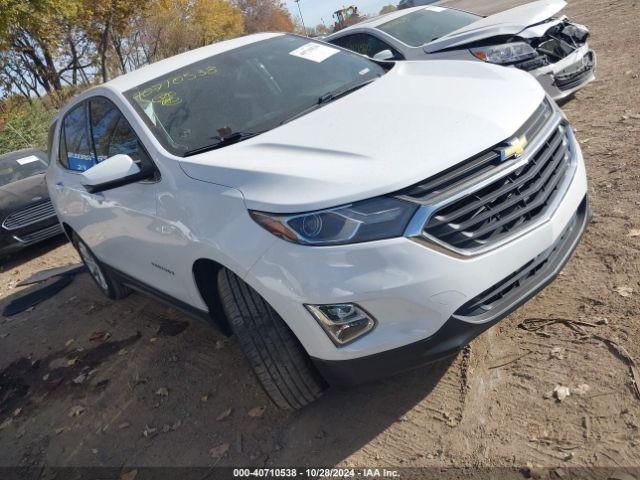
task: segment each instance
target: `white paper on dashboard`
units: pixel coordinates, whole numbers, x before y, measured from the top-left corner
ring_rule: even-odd
[[[338,52],[339,50],[331,47],[310,42],[288,53],[297,57],[320,63]]]
[[[21,165],[23,165],[34,162],[40,161],[41,160],[37,157],[33,155],[25,157],[16,159],[17,163]]]

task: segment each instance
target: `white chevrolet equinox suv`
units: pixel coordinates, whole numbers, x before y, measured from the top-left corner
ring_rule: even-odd
[[[121,298],[136,288],[237,336],[249,362],[271,399],[282,408],[300,408],[317,398],[327,386],[365,382],[452,355],[553,281],[574,250],[589,219],[585,168],[579,146],[565,117],[532,77],[518,70],[462,61],[378,63],[338,47],[289,34],[258,34],[211,45],[156,63],[84,92],[62,109],[52,125],[48,187],[60,221],[100,289],[111,299]]]

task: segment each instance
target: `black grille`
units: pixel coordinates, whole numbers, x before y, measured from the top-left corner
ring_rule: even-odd
[[[543,216],[558,194],[570,162],[570,158],[565,125],[559,124],[541,144],[537,138],[553,111],[546,101],[515,136],[525,135],[530,142],[537,142],[537,150],[524,150],[529,159],[525,164],[481,188],[474,190],[473,184],[491,177],[493,169],[518,162],[517,158],[501,162],[497,150],[485,152],[455,168],[415,187],[408,195],[427,204],[444,202],[443,206],[432,213],[423,228],[424,234],[456,249],[471,250],[487,247],[525,227]],[[447,203],[446,198],[456,193],[456,186],[469,192],[451,203]]]
[[[532,59],[527,60],[514,64],[515,67],[526,71],[530,71],[544,66],[549,63],[545,56],[537,56]]]
[[[569,90],[583,83],[592,73],[594,66],[594,56],[593,52],[587,52],[583,58],[581,65],[577,68],[573,65],[555,74],[555,85],[562,90]]]
[[[426,180],[408,188],[399,194],[418,200],[422,203],[427,203],[444,191],[452,190],[473,178],[488,174],[497,167],[505,165],[496,149],[498,145],[458,164]],[[549,102],[545,99],[519,131],[515,133],[513,137],[520,137],[524,134],[529,141],[537,136],[552,114],[553,110]]]
[[[45,202],[30,206],[12,213],[5,218],[2,225],[6,230],[16,230],[39,222],[43,220],[55,217],[55,213],[54,208],[50,200],[43,201]]]
[[[556,78],[556,82],[555,82],[559,89],[564,90],[569,90],[583,83],[592,73],[592,67],[589,69],[573,75],[561,78]]]
[[[531,288],[531,284],[537,283],[539,277],[546,275],[558,265],[567,249],[580,233],[579,228],[587,213],[586,199],[584,200],[573,218],[553,246],[540,254],[516,271],[498,283],[467,302],[453,314],[457,316],[477,317],[502,306],[503,302],[508,302],[510,297],[521,297],[523,293]]]
[[[61,224],[57,223],[55,224],[27,235],[19,236],[15,237],[19,242],[26,245],[36,243],[49,238],[62,234],[63,230]]]

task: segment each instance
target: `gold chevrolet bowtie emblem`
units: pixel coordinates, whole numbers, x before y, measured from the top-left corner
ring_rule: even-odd
[[[525,135],[520,136],[522,137],[512,139],[508,142],[508,146],[500,148],[501,161],[504,161],[513,157],[514,158],[520,157],[524,152],[525,147],[527,146],[528,142]]]

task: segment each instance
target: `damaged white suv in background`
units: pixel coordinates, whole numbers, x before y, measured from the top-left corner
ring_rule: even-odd
[[[451,355],[537,293],[557,276],[577,245],[588,221],[586,174],[581,152],[566,118],[533,78],[521,71],[468,62],[402,62],[387,69],[362,56],[293,34],[258,34],[208,46],[153,64],[86,91],[61,110],[51,129],[51,161],[46,180],[60,221],[101,290],[115,300],[135,288],[236,335],[255,373],[274,402],[282,408],[300,408],[317,398],[328,384],[345,385],[369,381]]]
[[[565,16],[553,18],[567,3],[563,0],[540,0],[486,17],[455,9],[438,6],[419,7],[400,10],[365,21],[325,37],[324,41],[349,49],[378,60],[468,60],[514,67],[528,72],[536,78],[551,97],[556,100],[565,98],[595,79],[596,54],[589,48],[587,41],[589,32],[585,26],[568,21]]]

